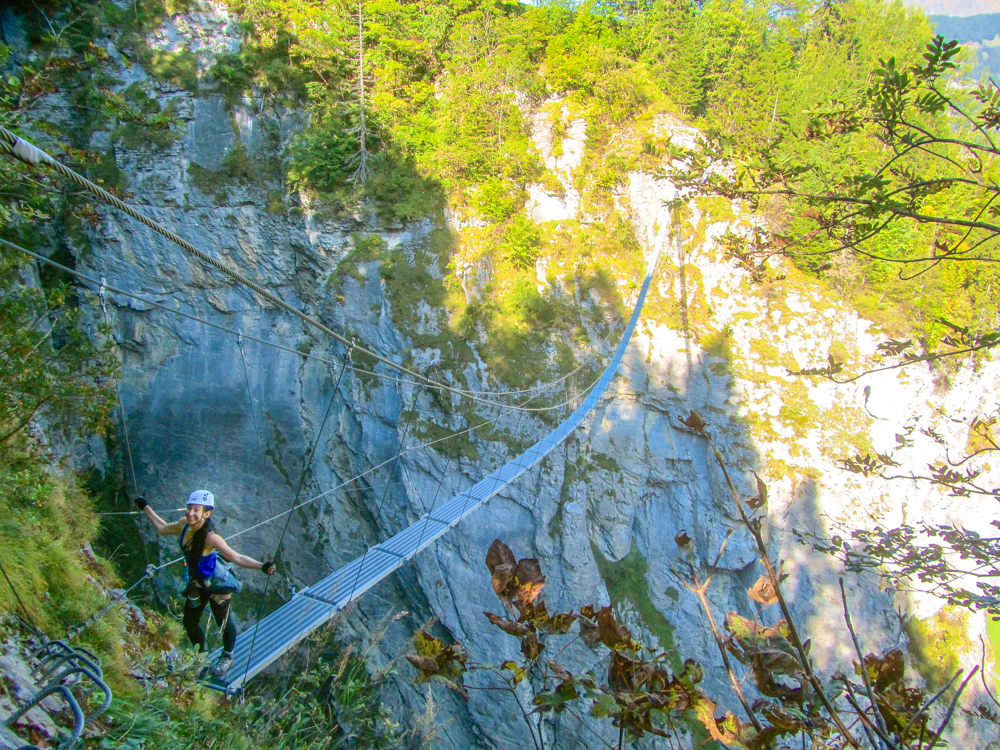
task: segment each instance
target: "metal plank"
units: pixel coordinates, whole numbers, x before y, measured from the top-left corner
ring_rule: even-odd
[[[447,531],[449,525],[442,521],[426,516],[384,542],[376,545],[376,549],[406,557],[410,556],[420,549],[426,540],[434,540]]]
[[[505,465],[497,473],[497,479],[507,483],[517,476],[518,468],[514,461]]]
[[[402,559],[386,554],[374,547],[365,554],[357,558],[339,570],[305,590],[312,595],[319,596],[329,601],[335,601],[339,607],[343,607],[360,591],[366,591],[371,585],[392,572],[402,564]]]
[[[441,506],[429,516],[434,519],[450,525],[461,515],[463,508],[470,506],[478,506],[480,502],[470,497],[467,492],[459,495]]]
[[[244,679],[251,678],[290,649],[302,637],[333,616],[338,609],[330,605],[307,597],[296,596],[290,601],[261,620],[256,628],[256,639],[255,628],[248,628],[239,634],[233,651],[233,665],[227,673],[220,678],[214,678],[208,687],[227,692],[242,685]],[[221,649],[212,654],[213,660],[220,655]],[[247,666],[248,655],[251,661],[249,670]],[[251,655],[251,642],[254,650]]]

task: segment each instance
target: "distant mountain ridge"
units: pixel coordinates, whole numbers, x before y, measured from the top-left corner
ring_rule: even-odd
[[[947,15],[928,15],[929,19],[934,26],[937,33],[943,35],[947,40],[956,39],[961,43],[978,42],[996,37],[1000,32],[1000,12],[963,17]]]
[[[1000,13],[1000,0],[904,0],[904,4],[911,7],[919,7],[932,18],[936,16],[971,17]]]

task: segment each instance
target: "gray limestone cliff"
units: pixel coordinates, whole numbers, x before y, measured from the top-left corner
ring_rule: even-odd
[[[964,446],[970,419],[993,409],[1000,369],[992,360],[961,370],[945,388],[929,369],[882,373],[848,386],[790,377],[785,365],[812,366],[836,346],[870,358],[879,339],[869,323],[800,278],[762,290],[722,255],[717,240],[726,230],[747,231],[759,220],[738,207],[691,201],[683,230],[673,239],[620,375],[590,420],[537,468],[371,593],[344,616],[343,637],[366,637],[387,615],[395,617],[372,659],[373,668],[407,653],[413,631],[431,619],[474,654],[514,655],[513,641],[488,624],[481,612],[498,608],[483,560],[495,537],[541,562],[550,609],[614,603],[634,633],[707,665],[706,690],[725,694],[727,681],[704,616],[682,577],[687,562],[718,560],[709,597],[716,614],[756,612],[746,593],[760,573],[755,550],[743,532],[727,536],[735,521],[728,492],[705,442],[679,428],[678,418],[697,408],[705,417],[742,491],[752,496],[754,470],[770,485],[769,540],[785,566],[792,605],[813,639],[812,654],[821,670],[848,669],[853,653],[843,624],[835,563],[793,540],[792,527],[823,532],[915,517],[982,527],[996,513],[992,501],[957,503],[934,489],[860,481],[836,468],[838,459],[857,450],[893,451],[905,467],[920,468],[940,457],[941,448],[912,427],[931,427]],[[223,537],[257,525],[290,507],[304,469],[304,459],[330,409],[300,497],[311,501],[291,514],[281,548],[279,595],[311,584],[471,484],[551,429],[551,419],[481,407],[474,419],[497,421],[457,450],[425,448],[428,422],[447,432],[469,425],[461,403],[404,379],[338,370],[343,347],[228,280],[126,216],[103,209],[77,267],[165,305],[295,351],[269,348],[236,336],[114,294],[108,311],[124,365],[121,385],[137,488],[155,507],[178,508],[190,490],[205,487],[217,494]],[[414,346],[381,274],[381,260],[351,261],[360,234],[373,235],[436,278],[448,273],[434,233],[457,231],[462,217],[449,213],[451,227],[428,221],[386,226],[373,219],[330,218],[306,196],[288,195],[275,207],[271,196],[286,191],[278,176],[213,183],[235,151],[258,163],[277,158],[305,121],[301,113],[248,100],[236,105],[148,78],[139,65],[116,69],[124,87],[138,82],[183,120],[183,135],[163,148],[127,147],[98,131],[91,145],[113,153],[128,179],[131,203],[208,252],[226,259],[291,304],[394,361],[429,370],[442,360],[442,351]],[[517,748],[530,744],[515,706],[473,689],[468,699],[437,690],[438,747]],[[851,585],[852,603],[862,639],[872,651],[908,644],[899,608],[930,618],[941,604],[862,582]],[[532,185],[527,211],[539,223],[582,216],[568,176],[580,165],[585,127],[572,123],[556,158],[551,128],[541,114],[534,119],[536,146],[567,188],[559,197]],[[240,41],[228,12],[210,7],[172,18],[149,43],[167,51],[187,45],[205,71],[215,52],[235,49]],[[615,198],[648,253],[676,189],[648,174],[632,173]],[[424,714],[427,695],[404,663],[384,696],[405,724]],[[262,560],[272,553],[286,523],[284,517],[239,536],[232,546]],[[715,348],[673,321],[669,310],[698,308],[727,345]],[[461,388],[494,391],[497,384],[483,361],[439,374]],[[550,725],[560,747],[591,747],[594,739],[577,721]],[[459,253],[456,263],[471,299],[491,271]],[[969,616],[963,666],[976,662],[983,621]],[[445,312],[423,302],[420,325],[431,333],[447,323]],[[998,740],[970,718],[955,730],[983,746]],[[599,658],[583,646],[564,655],[568,665],[587,669]],[[680,140],[692,132],[665,118],[658,126]],[[674,538],[682,529],[693,539],[693,552],[679,549]],[[602,356],[616,344],[589,331]],[[250,590],[263,590],[263,576],[246,573]],[[637,747],[668,747],[662,740],[645,739]],[[896,435],[909,429],[913,436],[900,449]],[[623,296],[631,279],[617,279]],[[243,610],[242,628],[256,613]],[[164,544],[161,560],[176,555]]]

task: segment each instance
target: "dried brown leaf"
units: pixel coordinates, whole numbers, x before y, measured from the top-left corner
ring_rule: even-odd
[[[748,589],[748,594],[750,598],[766,606],[774,603],[778,601],[777,593],[769,577],[765,574],[760,576],[754,585]]]
[[[484,614],[490,621],[493,625],[498,627],[506,633],[515,637],[521,637],[530,633],[530,628],[528,624],[514,621],[489,612],[484,612]]]
[[[686,418],[682,418],[678,417],[683,424],[689,428],[700,433],[705,431],[706,423],[698,412],[692,409],[689,416]]]
[[[538,658],[544,649],[544,645],[539,640],[534,632],[530,633],[521,640],[521,650],[526,658],[533,661]]]
[[[501,565],[510,565],[512,571],[515,565],[515,558],[511,549],[505,544],[498,539],[495,539],[488,550],[486,558],[486,564],[491,573],[494,573],[497,567]]]

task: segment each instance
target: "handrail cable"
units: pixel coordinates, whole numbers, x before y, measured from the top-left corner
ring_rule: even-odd
[[[129,467],[131,475],[133,492],[137,496],[141,495],[137,482],[130,442],[128,423],[121,393],[119,371],[116,366],[114,374],[115,392],[118,404]],[[109,322],[106,295],[106,281],[102,275],[98,292],[104,326],[110,333],[111,340],[115,342],[115,348],[121,357],[120,367],[124,369],[124,356],[121,356],[121,348],[114,336],[113,330]],[[150,564],[149,554],[145,538],[137,529],[140,537],[143,556],[147,569]],[[151,582],[151,590],[154,600],[157,598]],[[115,501],[118,497],[118,489],[116,489]],[[129,500],[126,496],[126,508]]]
[[[660,229],[654,251],[648,262],[646,275],[627,326],[609,363],[595,387],[567,418],[540,440],[443,505],[435,512],[423,515],[415,522],[298,594],[258,623],[268,647],[263,654],[255,655],[251,664],[247,654],[249,634],[239,636],[233,652],[234,664],[243,675],[232,680],[217,679],[210,682],[209,687],[231,694],[241,689],[245,682],[284,654],[309,633],[341,612],[346,606],[403,566],[507,486],[538,465],[554,448],[562,443],[593,411],[613,380],[634,332],[659,259],[667,228],[665,223]],[[357,575],[358,567],[363,567],[362,576]],[[344,585],[353,580],[351,587]]]
[[[332,390],[331,397],[311,447],[307,451],[303,458],[303,466],[298,486],[284,526],[279,537],[272,560],[276,560],[279,555],[284,538],[291,520],[291,515],[298,506],[298,499],[310,474],[313,460],[329,416],[338,394],[339,389],[345,373],[348,362],[351,358],[351,349],[348,349],[343,359],[343,364]],[[262,612],[270,582],[271,576],[267,576],[263,593],[258,608],[255,626],[246,665],[249,666],[255,644]],[[244,673],[244,682],[247,677]]]
[[[104,287],[107,291],[127,297],[226,333],[235,337],[240,335],[239,331],[168,306],[132,292],[105,283]],[[99,288],[101,283],[84,273],[59,263],[0,237],[0,245],[15,250]],[[529,389],[506,391],[469,391],[469,393],[491,393],[498,396],[515,395],[537,391],[568,379],[582,370],[602,354],[595,350],[573,370],[560,377]],[[243,339],[329,365],[340,366],[341,362],[291,348],[247,334],[243,334]],[[393,377],[386,374],[368,370],[349,364],[350,371],[376,377],[384,381],[416,386],[422,383]],[[600,342],[605,345],[624,320],[624,314],[620,311],[617,318],[609,328],[608,334]],[[519,406],[481,399],[473,399],[477,402],[516,411]],[[567,401],[559,404],[526,409],[535,412],[549,411],[565,406]],[[429,388],[455,391],[432,381],[423,385]],[[633,283],[630,292],[636,287]]]
[[[0,237],[0,245],[13,249],[107,291],[126,296],[237,336],[239,332],[169,307],[106,283],[104,278],[98,281],[87,275],[6,240]],[[227,537],[233,539],[290,514],[297,508],[301,508],[359,480],[390,462],[396,460],[394,457],[371,467],[363,472],[319,494],[269,518],[263,520]],[[96,614],[72,631],[70,637],[74,637],[108,611],[113,604],[124,599],[137,585],[157,572],[184,560],[182,556],[155,566],[148,564],[144,575],[122,592],[118,593]],[[482,399],[472,400],[503,409],[515,408],[522,412],[547,411],[565,406],[590,391],[600,380],[600,376],[578,394],[557,404],[541,408],[520,408]],[[404,454],[450,440],[465,434],[470,434],[476,429],[497,422],[502,417],[498,415],[495,419],[487,420],[463,430],[405,449]],[[589,360],[566,376],[542,385],[537,393],[523,403],[529,403],[550,387],[567,378],[584,367]],[[300,352],[251,336],[243,335],[248,339],[264,345],[286,350],[301,356],[307,356]],[[101,515],[132,515],[135,511],[106,513]],[[438,384],[428,379],[427,386],[433,388]],[[132,466],[133,480],[135,485],[134,465]],[[347,359],[338,364],[346,365]],[[119,402],[121,407],[120,391],[118,392]],[[331,360],[322,360],[333,365]],[[0,137],[3,130],[0,125]],[[596,352],[590,359],[596,358]],[[409,382],[396,380],[402,383]]]
[[[206,253],[178,235],[63,164],[29,142],[0,125],[0,145],[5,146],[8,153],[29,166],[36,167],[41,163],[51,167],[80,186],[173,242],[191,254],[220,271],[234,281],[250,289],[269,301],[352,349],[363,353],[391,368],[406,374],[420,382],[429,383],[429,379],[417,372],[359,345],[333,330],[317,319],[301,311],[261,285],[248,278],[238,270]],[[440,384],[439,388],[476,401],[491,403],[486,399],[477,398],[470,391]]]
[[[473,392],[436,383],[417,372],[392,361],[340,335],[321,322],[295,308],[276,295],[245,276],[238,270],[210,256],[177,235],[54,159],[43,151],[0,126],[0,144],[5,146],[11,155],[35,168],[40,162],[50,166],[82,187],[178,245],[187,251],[249,289],[348,346],[348,354],[355,349],[364,353],[386,366],[409,375],[424,385],[431,385],[477,402],[521,411],[523,419],[525,408],[507,405],[476,397]],[[100,611],[70,633],[74,637],[111,607],[116,600],[122,599],[145,578],[151,577],[154,572],[182,559],[182,557],[159,566],[147,565],[147,574],[115,597]],[[133,486],[135,482],[134,464],[132,466],[130,446],[127,446],[133,477]],[[299,505],[296,497],[293,507],[282,515],[290,515]],[[103,292],[107,282],[102,278],[101,288],[103,301]],[[22,249],[3,240],[3,244]],[[393,460],[398,461],[398,453]],[[267,521],[276,520],[276,516]],[[242,534],[251,529],[244,529]]]
[[[24,615],[25,622],[37,635],[44,636],[44,633],[37,627],[24,604],[16,588],[10,578],[0,563],[0,571],[5,579]]]
[[[112,286],[103,279],[99,282],[84,274],[1,238],[0,245],[19,251],[33,258],[115,294],[121,294],[234,335],[240,336],[238,332],[174,309]],[[115,594],[107,604],[80,625],[70,631],[68,638],[73,638],[106,613],[116,603],[125,599],[130,592],[145,580],[152,577],[156,572],[184,560],[183,555],[159,565],[147,564],[145,574],[126,589]],[[233,539],[290,514],[296,509],[305,506],[359,480],[390,462],[395,461],[394,457],[371,467],[365,471],[301,503],[297,503],[291,508],[233,534],[227,539]],[[565,406],[589,391],[600,381],[599,377],[577,395],[558,404],[540,408],[528,408],[513,406],[483,399],[471,399],[477,402],[503,409],[517,409],[522,415],[527,412],[547,411]],[[481,427],[497,422],[502,417],[498,415],[494,420],[487,420],[461,431],[405,449],[404,454],[461,436]],[[540,386],[538,392],[523,403],[529,403],[554,385],[570,376],[572,372],[566,376]],[[286,349],[279,345],[249,336],[244,337],[269,346]],[[434,388],[437,383],[428,379],[423,385]],[[106,513],[105,515],[134,514],[130,511]],[[347,370],[347,357],[341,363]],[[584,363],[573,372],[578,371],[588,363]],[[132,466],[133,480],[135,485],[134,465]],[[116,392],[121,407],[120,392]],[[296,354],[304,354],[293,350],[288,350]],[[455,393],[456,389],[444,388]],[[408,383],[397,379],[397,383]],[[590,359],[596,358],[596,352]]]
[[[401,433],[398,438],[398,446],[392,464],[387,473],[387,480],[380,499],[376,507],[375,515],[372,526],[365,539],[365,550],[362,556],[362,561],[358,571],[358,579],[366,558],[371,548],[371,541],[378,529],[381,512],[390,489],[390,482],[396,470],[401,455],[402,455],[406,437],[413,423],[408,420],[404,425]],[[419,398],[424,389],[420,388],[416,391],[413,401],[414,411],[418,406]],[[400,410],[402,413],[403,400],[400,392]],[[251,664],[249,655],[247,661],[247,669]],[[357,586],[357,577],[353,585]]]
[[[243,335],[241,330],[238,330],[238,336],[237,341],[240,352],[247,393],[248,405],[251,414],[258,452],[262,482],[264,481],[266,466],[260,433],[257,421],[253,398],[251,390],[246,360],[243,343]],[[273,503],[271,493],[266,493],[268,505],[268,512],[274,513]]]
[[[432,446],[471,433],[475,430],[497,422],[501,416],[483,421],[466,429],[405,449],[404,454]],[[77,276],[91,283],[98,284],[88,276],[19,246],[0,237],[0,244],[11,248],[66,272]],[[301,503],[296,507],[303,507],[361,479],[394,459],[388,459],[383,462],[373,466],[361,473]],[[160,307],[168,312],[172,312],[235,335],[237,332],[162,305],[150,301],[106,284],[105,288],[112,293],[123,294]],[[524,409],[521,411],[548,411],[566,406],[584,397],[599,381],[599,376],[581,391],[557,404],[541,409]],[[287,515],[292,510],[286,510],[226,537],[233,539]],[[244,338],[281,349],[285,347],[252,337],[244,334]],[[99,515],[134,515],[137,511],[103,513]],[[184,560],[179,557],[158,567],[159,569]],[[500,409],[508,408],[507,405],[494,402],[485,402]],[[544,385],[547,387],[559,382],[558,380]],[[342,364],[327,360],[321,360],[333,364]],[[521,403],[529,404],[533,397]],[[184,511],[183,507],[172,511]],[[290,349],[292,353],[303,354]],[[396,381],[406,383],[410,381]]]
[[[496,472],[494,472],[497,476],[493,477],[494,483],[492,490],[488,492],[487,497],[491,497],[498,491],[499,487],[512,481],[512,477],[504,481],[500,480],[499,473],[510,465],[526,459],[534,451],[538,457],[532,460],[532,465],[538,461],[556,444],[563,441],[568,434],[568,431],[564,431],[563,435],[557,439],[553,436],[569,424],[575,418],[582,416],[580,413],[586,405],[586,401],[592,398],[594,394],[590,394],[584,400],[574,413],[564,421],[563,425],[548,437],[519,456],[515,460]],[[183,560],[183,556],[157,566],[147,565],[145,575],[126,589],[115,594],[107,604],[83,623],[77,627],[71,630],[66,640],[73,638],[102,616],[106,612],[116,603],[125,599],[130,592],[136,587],[146,578],[151,578],[157,571],[168,567]],[[274,520],[282,516],[289,515],[297,508],[301,507],[331,493],[342,487],[354,482],[366,475],[373,472],[382,466],[392,461],[397,460],[398,455],[392,459],[389,459],[375,466],[373,466],[355,477],[300,504],[294,504],[292,508],[277,515],[245,529],[229,537],[231,539],[239,536]],[[657,238],[655,251],[646,274],[646,278],[640,291],[628,325],[626,330],[633,330],[641,308],[640,307],[652,278],[660,253],[665,232],[665,228],[661,228],[660,236]],[[462,511],[449,522],[445,524],[444,530],[451,528],[456,524],[470,512],[468,509],[468,501],[471,497],[471,490],[461,494],[466,495],[462,505]],[[613,376],[612,367],[610,363],[600,378],[588,387],[585,391],[592,391],[599,383],[604,383],[601,387],[602,394]],[[247,657],[243,678],[227,684],[225,688],[227,692],[238,688],[243,685],[250,675],[249,674],[250,661]],[[406,452],[417,449],[421,447],[427,447],[435,443],[450,439],[462,434],[471,432],[474,428],[471,427],[466,430],[447,436],[407,450]],[[612,360],[617,358],[619,363],[630,338],[623,337],[617,347]],[[430,513],[424,515],[418,523],[422,521],[425,528],[428,522],[432,520],[436,523],[440,524],[445,522],[436,519],[432,519]],[[357,583],[354,584],[350,593],[350,597],[344,601],[342,605],[337,605],[336,610],[337,612],[347,603],[353,599],[356,589]],[[255,669],[255,674],[268,663],[277,657],[273,654],[264,662]],[[540,454],[535,450],[547,440],[550,447]],[[406,534],[408,530],[404,530],[385,543],[389,543],[401,537]],[[492,477],[487,477],[476,484],[473,489],[474,490]],[[261,621],[258,616],[258,620],[255,625],[254,638],[256,638],[256,632],[260,625]],[[318,601],[326,601],[325,597],[310,596]],[[444,531],[440,530],[434,534],[434,539],[438,538]],[[331,577],[338,575],[336,573],[319,583],[324,584],[328,582]],[[424,537],[424,533],[421,529],[420,540],[422,544]],[[407,559],[399,556],[399,564],[401,564]],[[341,371],[341,378],[346,367],[346,357],[344,363],[344,367]],[[526,469],[522,468],[515,476],[519,476]],[[482,424],[499,421],[499,415],[496,420],[491,420]],[[366,582],[366,590],[374,583]],[[338,583],[333,583],[334,590],[336,590]],[[478,499],[477,505],[482,503],[483,499]],[[523,419],[525,413],[522,409],[521,418]],[[427,540],[427,544],[431,544],[434,540]],[[388,555],[397,555],[393,552],[389,552]],[[576,399],[568,399],[567,403]],[[289,604],[295,603],[294,598]],[[442,506],[442,511],[448,506]],[[12,244],[1,240],[5,244]],[[316,584],[313,589],[321,584]],[[20,249],[16,245],[14,249]],[[333,395],[336,396],[336,388]],[[498,407],[503,405],[496,404]],[[286,520],[286,529],[288,523]],[[410,556],[416,552],[416,549]]]

